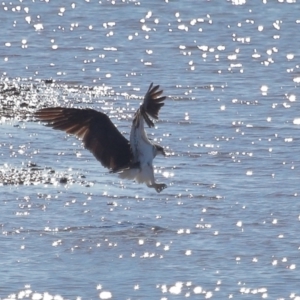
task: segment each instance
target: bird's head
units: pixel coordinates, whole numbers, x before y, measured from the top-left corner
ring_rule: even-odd
[[[163,147],[157,144],[154,144],[155,150],[155,156],[159,154],[164,155],[162,156],[166,156],[166,154]]]

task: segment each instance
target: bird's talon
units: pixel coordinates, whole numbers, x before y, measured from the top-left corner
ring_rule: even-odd
[[[156,184],[155,188],[158,193],[159,193],[166,188],[167,188],[167,185],[165,184]]]

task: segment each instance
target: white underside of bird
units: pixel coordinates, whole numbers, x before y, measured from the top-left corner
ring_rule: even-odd
[[[155,146],[148,138],[144,128],[145,121],[139,109],[135,115],[134,122],[133,120],[130,136],[130,144],[134,159],[133,164],[130,168],[123,170],[119,173],[119,177],[123,179],[129,179],[134,180],[139,183],[145,183],[149,187],[155,188],[156,191],[159,192],[167,186],[162,183],[156,183],[154,175],[153,160],[159,152]]]

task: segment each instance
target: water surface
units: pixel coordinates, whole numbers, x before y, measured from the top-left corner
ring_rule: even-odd
[[[143,1],[75,1],[63,4],[53,1],[27,2],[13,1],[1,3],[0,15],[2,27],[1,37],[0,132],[1,238],[0,299],[184,299],[261,299],[300,299],[299,223],[300,219],[299,192],[299,127],[300,121],[299,92],[299,25],[299,1],[184,1],[149,2]],[[166,158],[155,158],[156,178],[169,186],[161,194],[130,181],[122,181],[101,166],[76,138],[44,126],[31,116],[37,108],[59,106],[89,107],[106,112],[127,138],[129,133],[132,117],[151,81],[160,84],[168,98],[155,128],[147,130],[150,137],[166,147],[170,155]]]

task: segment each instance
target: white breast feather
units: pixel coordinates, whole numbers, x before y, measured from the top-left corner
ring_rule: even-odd
[[[123,171],[120,175],[121,178],[135,179],[139,183],[153,184],[155,182],[153,168],[152,164],[154,156],[153,146],[146,135],[144,128],[144,119],[139,115],[135,116],[140,119],[138,121],[138,126],[132,125],[130,137],[130,143],[133,153],[134,158],[134,162],[139,162],[140,164],[139,168],[134,168],[127,170]]]

